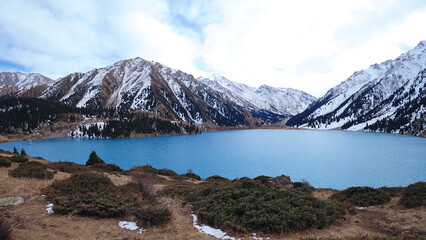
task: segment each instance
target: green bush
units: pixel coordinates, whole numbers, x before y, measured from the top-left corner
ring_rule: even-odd
[[[262,175],[257,177],[256,177],[252,180],[258,181],[264,184],[268,185],[272,185],[270,181],[272,178],[273,177]]]
[[[336,220],[344,217],[344,210],[339,204],[320,200],[314,197],[308,192],[295,189],[282,190],[274,186],[267,186],[259,181],[248,179],[239,179],[228,183],[222,182],[208,182],[190,185],[186,184],[170,186],[165,189],[165,193],[172,196],[179,196],[185,201],[191,203],[195,212],[198,216],[200,221],[208,225],[228,231],[241,232],[261,231],[267,233],[280,233],[311,228],[322,228],[335,222]]]
[[[11,157],[10,158],[10,159],[12,162],[21,163],[29,161],[28,157],[24,155],[15,155],[15,154]]]
[[[0,167],[9,167],[11,166],[11,162],[8,158],[1,156],[0,157]]]
[[[107,164],[97,163],[90,166],[91,168],[96,170],[108,172],[121,172],[123,171],[120,167],[115,164]]]
[[[9,175],[16,178],[22,177],[29,178],[50,179],[54,178],[53,177],[53,173],[47,170],[47,166],[44,165],[39,162],[32,161],[26,162],[20,163],[18,167],[14,169],[9,171]]]
[[[354,206],[366,207],[371,206],[380,205],[389,202],[391,198],[390,193],[382,189],[376,189],[369,187],[352,187],[334,194],[331,197],[331,199],[347,204]]]
[[[296,189],[307,191],[311,192],[311,191],[315,190],[314,189],[308,182],[304,181],[300,182],[293,182],[293,188]]]
[[[175,171],[168,169],[164,168],[162,169],[158,169],[157,172],[159,175],[170,176],[174,176],[178,175]]]
[[[148,165],[142,166],[133,167],[130,171],[140,171],[153,174],[157,174],[158,172],[158,170],[150,165],[146,164]]]
[[[99,157],[97,155],[95,151],[92,151],[87,162],[86,161],[86,166],[90,166],[94,164],[105,164],[105,162]]]
[[[168,208],[162,207],[150,207],[146,208],[142,208],[134,211],[133,213],[136,217],[138,220],[137,224],[140,226],[148,227],[153,226],[157,226],[164,225],[170,221],[171,213]]]
[[[5,240],[6,240],[10,239],[10,235],[12,230],[10,224],[2,217],[0,217],[0,239]]]
[[[188,169],[187,173],[185,175],[186,177],[191,178],[197,180],[201,180],[201,177],[198,175],[194,173],[193,173],[191,169]]]
[[[218,175],[214,175],[209,177],[205,179],[208,181],[222,181],[227,182],[230,180],[224,177],[222,177]]]
[[[403,187],[382,187],[378,189],[381,190],[382,190],[388,193],[392,197],[401,196],[404,189]]]
[[[60,162],[52,162],[48,164],[48,167],[52,169],[64,172],[71,173],[80,173],[88,170],[86,167],[72,162],[64,162],[58,161]]]
[[[403,192],[403,195],[399,201],[399,204],[407,208],[412,208],[422,206],[426,206],[426,182],[417,182],[406,187]]]
[[[84,216],[112,217],[123,216],[130,210],[136,208],[136,195],[126,186],[119,187],[114,185],[109,178],[101,174],[86,172],[73,175],[69,178],[61,181],[56,181],[42,191],[54,205],[54,209],[55,213],[66,214],[74,214]]]

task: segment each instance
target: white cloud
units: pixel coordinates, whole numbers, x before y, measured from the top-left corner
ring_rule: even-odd
[[[213,1],[140,1],[136,0],[120,1],[57,1],[53,0],[45,1],[16,0],[3,2],[0,17],[0,50],[0,70],[14,68],[1,63],[8,62],[25,67],[26,71],[39,72],[55,78],[76,71],[87,71],[93,68],[105,66],[123,59],[139,57],[160,62],[172,67],[186,71],[197,76],[207,71],[219,72],[232,80],[255,86],[266,84],[274,86],[297,88],[318,96],[348,77],[354,72],[367,67],[374,63],[396,57],[408,48],[425,39],[424,23],[426,19],[425,2],[420,0],[356,0],[351,1],[331,0],[318,1],[314,0],[288,1],[269,0]]]
[[[422,21],[407,23],[401,23],[410,12],[408,7],[404,5],[404,16],[398,17],[391,14],[398,10],[401,2],[379,1],[252,1],[242,7],[234,1],[226,1],[223,5],[224,16],[222,20],[205,28],[206,42],[203,49],[203,56],[208,66],[234,80],[256,86],[264,83],[274,86],[292,87],[304,90],[317,96],[322,95],[327,90],[350,76],[353,72],[369,66],[374,63],[397,57],[402,51],[396,48],[395,43],[406,41],[420,41],[426,32],[422,28]],[[393,34],[389,36],[396,24],[403,24],[402,28],[411,33],[403,35]],[[370,17],[371,23],[362,19],[370,14],[377,14],[382,13],[379,17]],[[354,39],[365,31],[369,33],[363,35],[359,42],[354,43]],[[279,71],[272,66],[279,66],[286,71]],[[339,31],[346,33],[336,36]],[[411,6],[412,13],[417,9]],[[306,71],[302,73],[304,63]],[[387,10],[388,5],[393,8]],[[384,38],[379,36],[388,36]]]

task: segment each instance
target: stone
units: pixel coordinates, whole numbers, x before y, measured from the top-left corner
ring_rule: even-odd
[[[273,184],[281,188],[293,188],[293,185],[291,180],[289,176],[285,175],[281,175],[274,178],[271,178],[269,181]]]
[[[0,198],[0,206],[19,205],[24,203],[24,199],[21,197],[6,197],[4,198]]]

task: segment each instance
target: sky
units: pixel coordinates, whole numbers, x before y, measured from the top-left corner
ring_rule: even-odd
[[[126,0],[119,1],[103,0],[0,0],[0,72],[8,71],[37,72],[54,79],[76,72],[86,72],[92,69],[108,66],[118,61],[137,57],[158,62],[189,73],[197,77],[213,73],[218,73],[233,81],[256,87],[264,84],[276,87],[288,87],[303,90],[317,97],[322,96],[328,90],[346,79],[355,72],[367,68],[371,65],[395,58],[414,47],[422,40],[426,40],[426,1],[422,0],[280,0]]]

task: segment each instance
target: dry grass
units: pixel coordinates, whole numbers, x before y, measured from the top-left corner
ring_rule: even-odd
[[[386,228],[390,233],[397,234],[417,234],[419,233],[426,236],[426,211],[425,207],[421,207],[412,209],[405,209],[397,206],[399,198],[396,197],[391,200],[391,203],[379,208],[379,211],[383,212],[385,219],[383,228]]]
[[[45,240],[62,239],[197,239],[205,240],[215,238],[198,232],[192,225],[192,219],[189,205],[184,208],[179,200],[163,197],[159,200],[161,205],[167,206],[172,213],[171,220],[166,226],[148,228],[141,235],[136,232],[119,228],[118,221],[131,219],[105,219],[75,216],[67,216],[56,214],[48,215],[45,210],[46,202],[40,195],[40,190],[56,180],[69,178],[70,174],[58,171],[52,180],[28,179],[20,179],[7,177],[8,170],[15,168],[19,164],[13,163],[10,168],[0,168],[0,197],[15,196],[22,196],[26,202],[22,206],[0,207],[0,215],[4,216],[12,225],[12,239],[18,240],[23,239]],[[334,225],[321,230],[312,230],[284,235],[270,235],[270,239],[296,239],[316,237],[331,238],[346,237],[363,235],[378,236],[386,236],[404,234],[418,234],[426,236],[426,208],[403,209],[397,206],[398,198],[392,198],[391,202],[382,206],[361,210],[357,210],[355,215],[346,214],[346,219]],[[127,185],[131,180],[130,176],[105,173],[115,185]],[[321,199],[328,199],[336,190],[324,189],[318,189],[313,192],[314,196]],[[168,184],[172,184],[177,181],[168,177],[160,176]],[[30,161],[38,161],[46,164],[49,161],[31,157]],[[161,190],[164,184],[155,184],[155,190]],[[250,234],[237,236],[230,234],[231,236],[249,238]],[[196,184],[200,181],[186,181],[186,184]],[[1,156],[7,153],[0,153]],[[266,235],[258,235],[266,237]]]
[[[126,175],[118,174],[104,173],[106,176],[110,178],[113,184],[117,186],[121,186],[129,184],[131,181],[131,177]]]
[[[334,193],[338,192],[337,190],[324,188],[325,189],[315,189],[312,193],[313,196],[322,200],[328,200]]]
[[[171,199],[161,199],[162,203],[169,207],[172,211],[171,222],[165,226],[150,228],[145,231],[141,235],[134,231],[119,228],[118,223],[119,220],[130,220],[128,219],[106,219],[75,216],[66,216],[57,214],[49,215],[45,212],[46,202],[40,195],[40,191],[54,181],[70,177],[70,174],[59,171],[54,175],[54,179],[50,180],[12,178],[7,176],[8,171],[17,167],[18,163],[12,163],[11,168],[0,168],[0,197],[13,196],[21,196],[26,200],[24,204],[17,206],[7,207],[0,207],[0,215],[4,216],[8,219],[12,226],[12,239],[56,240],[57,239],[215,239],[198,232],[192,225],[192,220],[188,208],[182,208],[181,204]],[[116,185],[123,185],[128,184],[131,180],[130,176],[105,173],[112,181]],[[38,161],[47,164],[48,161],[31,157],[30,161]],[[162,186],[156,185],[157,190]]]
[[[54,180],[58,180],[68,178],[71,174],[60,172],[56,173],[53,179],[49,180],[36,179],[20,178],[14,178],[8,176],[8,171],[14,169],[19,165],[16,163],[12,163],[12,166],[9,168],[0,168],[0,197],[17,196],[31,196],[40,195],[40,190],[51,184]]]

